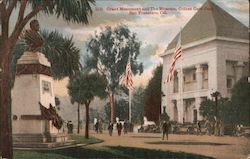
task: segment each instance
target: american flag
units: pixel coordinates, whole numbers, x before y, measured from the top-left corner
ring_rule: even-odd
[[[126,67],[125,74],[125,75],[123,79],[123,83],[129,90],[133,90],[134,89],[133,84],[133,78],[132,80],[133,74],[131,69],[131,65],[129,61]]]
[[[175,63],[179,57],[180,58],[182,56],[182,52],[181,41],[181,36],[179,36],[177,44],[175,50],[173,57],[173,61],[170,67],[167,79],[167,82],[171,81],[174,75],[174,71]]]

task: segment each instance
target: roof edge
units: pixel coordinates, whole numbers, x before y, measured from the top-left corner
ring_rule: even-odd
[[[194,47],[200,45],[210,42],[214,40],[220,40],[227,41],[236,42],[249,44],[249,40],[242,39],[232,38],[225,37],[219,36],[213,36],[215,37],[204,38],[206,39],[201,39],[201,40],[189,43],[182,46],[182,49],[186,49]],[[166,49],[163,53],[158,56],[163,57],[170,54],[174,52],[174,48],[173,48],[169,50]]]

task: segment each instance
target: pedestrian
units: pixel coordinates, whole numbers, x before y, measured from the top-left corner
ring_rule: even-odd
[[[197,135],[201,135],[202,131],[201,133],[201,125],[200,121],[197,121]]]
[[[123,128],[124,127],[123,129],[125,135],[126,134],[128,133],[128,124],[125,120]]]
[[[109,135],[112,136],[113,128],[113,124],[114,123],[110,122],[108,127]]]
[[[170,124],[165,121],[164,120],[162,127],[163,137],[162,135],[162,140],[164,140],[165,134],[168,141],[168,136],[169,126]]]
[[[122,123],[120,122],[116,124],[118,125],[117,126],[118,136],[121,136],[121,132],[123,127],[122,128]]]
[[[99,122],[97,121],[95,124],[95,132],[98,133],[99,126]]]
[[[98,129],[99,133],[102,133],[102,128],[103,130],[102,125],[102,120],[100,118],[98,124]]]

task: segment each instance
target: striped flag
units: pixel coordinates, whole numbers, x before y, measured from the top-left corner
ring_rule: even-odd
[[[174,75],[174,71],[175,63],[179,57],[180,58],[182,56],[182,52],[181,41],[181,36],[179,36],[177,44],[175,50],[173,57],[173,61],[170,67],[167,79],[167,82],[171,81]]]
[[[133,78],[132,80],[133,74],[131,69],[131,65],[129,61],[126,67],[125,74],[125,75],[123,79],[123,83],[129,90],[133,90],[134,89],[133,84]]]

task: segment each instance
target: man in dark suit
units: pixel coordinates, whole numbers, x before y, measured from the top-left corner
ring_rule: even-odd
[[[163,134],[162,140],[164,140],[165,134],[168,141],[168,133],[170,125],[170,124],[165,121],[164,122],[162,126],[162,130]]]

